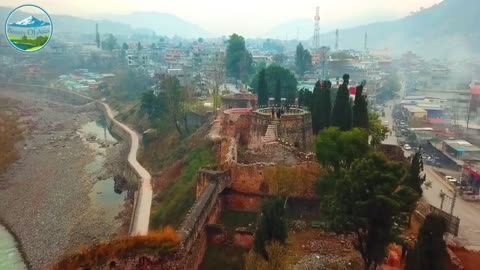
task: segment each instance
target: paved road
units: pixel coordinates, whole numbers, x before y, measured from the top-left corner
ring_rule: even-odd
[[[461,244],[476,250],[480,250],[480,204],[478,203],[465,201],[458,197],[457,198],[453,212],[453,215],[460,217],[460,225],[459,234],[456,240]],[[431,204],[436,207],[440,208],[441,200],[439,195],[441,190],[449,196],[444,199],[443,210],[450,212],[452,203],[453,191],[453,187],[450,185],[438,174],[429,166],[425,166],[426,180],[431,182],[431,188],[424,188],[423,197]]]
[[[454,216],[458,216],[460,220],[459,236],[454,240],[471,249],[480,250],[480,203],[468,202],[457,197],[453,213]],[[444,179],[429,166],[425,166],[426,179],[431,182],[431,188],[424,188],[423,196],[427,202],[436,207],[440,208],[441,200],[439,195],[442,190],[450,198],[445,198],[443,208],[445,211],[450,212],[452,202],[453,192],[453,187],[444,181]],[[389,121],[389,128],[392,128],[393,121],[391,113],[394,104],[399,101],[395,100],[387,103],[387,107],[385,109],[385,117],[382,117],[382,121]],[[391,135],[383,142],[386,144],[393,144],[398,145],[397,139],[393,130]],[[403,86],[400,95],[403,98],[405,90]],[[413,153],[404,150],[405,155],[408,156]]]

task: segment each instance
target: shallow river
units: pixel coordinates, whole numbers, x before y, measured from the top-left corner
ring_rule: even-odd
[[[0,225],[0,269],[4,269],[19,270],[27,269],[25,264],[18,249],[17,248],[16,243],[13,237],[4,227]]]

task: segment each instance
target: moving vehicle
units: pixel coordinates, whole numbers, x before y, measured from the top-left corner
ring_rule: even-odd
[[[451,176],[447,175],[446,174],[445,178],[450,184],[455,185],[457,184],[458,180],[455,178]]]

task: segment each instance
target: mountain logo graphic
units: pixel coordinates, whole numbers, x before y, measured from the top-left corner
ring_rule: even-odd
[[[5,25],[5,35],[9,43],[16,49],[25,52],[34,52],[39,50],[46,46],[52,36],[53,30],[52,20],[46,11],[40,7],[35,5],[27,4],[16,8],[8,15]]]

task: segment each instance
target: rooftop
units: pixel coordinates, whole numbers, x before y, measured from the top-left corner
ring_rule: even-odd
[[[427,111],[419,107],[415,106],[405,106],[403,107],[411,113],[427,113]]]
[[[444,143],[454,149],[459,152],[469,152],[480,151],[480,148],[472,144],[467,141],[463,140],[444,140]]]

